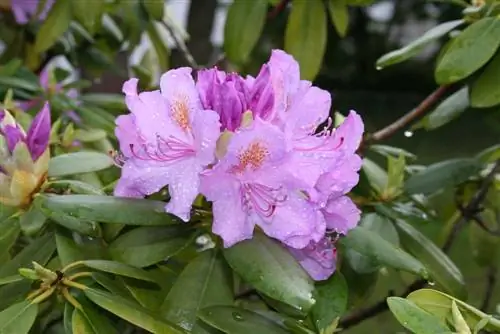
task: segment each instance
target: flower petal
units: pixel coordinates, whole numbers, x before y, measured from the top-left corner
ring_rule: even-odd
[[[51,128],[51,116],[49,106],[46,102],[41,110],[34,119],[31,125],[27,135],[27,143],[33,160],[36,161],[43,153],[47,148],[49,143]]]
[[[327,202],[326,206],[322,211],[327,225],[327,229],[333,230],[337,232],[342,234],[346,234],[350,230],[354,228],[358,223],[360,219],[361,212],[348,196],[343,196],[335,199],[331,199]]]
[[[152,162],[148,164],[147,162],[131,159],[126,162],[122,168],[122,174],[115,188],[114,195],[116,196],[129,197],[134,197],[138,198],[155,193],[167,185],[170,178],[170,168],[167,166]]]
[[[333,134],[333,140],[332,144],[335,149],[342,150],[348,154],[354,154],[358,148],[361,142],[364,129],[364,124],[361,118],[355,111],[351,110],[349,114],[345,119],[341,125],[337,128]]]
[[[288,248],[291,253],[314,280],[319,281],[328,279],[334,272],[336,268],[336,249],[327,238],[324,238],[316,244],[313,243],[302,249]]]

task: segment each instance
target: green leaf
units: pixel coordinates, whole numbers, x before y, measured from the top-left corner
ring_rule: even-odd
[[[76,20],[81,23],[84,28],[92,35],[96,32],[101,23],[101,18],[105,8],[105,2],[99,1],[93,1],[89,2],[76,0],[71,0],[72,14]]]
[[[312,296],[314,287],[310,278],[290,253],[278,243],[260,233],[255,233],[254,237],[250,240],[243,241],[230,248],[224,249],[224,255],[229,264],[236,273],[262,293],[268,296],[291,306],[302,312],[306,312],[311,308],[314,303]]]
[[[50,186],[57,189],[60,188],[64,190],[69,189],[73,192],[80,194],[97,195],[105,195],[105,193],[100,189],[91,184],[84,182],[76,180],[58,180],[50,182]]]
[[[31,91],[39,91],[41,88],[40,84],[37,82],[32,81],[19,78],[10,76],[9,77],[1,76],[0,77],[0,84],[9,88],[14,88],[23,89]]]
[[[388,199],[397,197],[402,192],[402,188],[404,183],[405,172],[406,162],[404,156],[400,155],[397,159],[391,156],[388,157],[388,177],[386,186],[384,190],[383,196]]]
[[[240,308],[229,306],[213,306],[201,310],[199,316],[204,322],[217,329],[225,333],[238,334],[256,333],[263,334],[285,334],[289,332],[274,322],[254,312]]]
[[[45,209],[55,212],[63,213],[79,219],[109,223],[152,226],[167,225],[179,222],[177,218],[164,212],[165,203],[157,201],[141,199],[121,198],[110,196],[70,195],[53,196],[47,195],[43,195],[43,200],[40,205]]]
[[[378,193],[382,193],[382,192],[388,181],[388,176],[385,170],[381,168],[378,164],[367,158],[364,158],[363,161],[362,171],[365,173],[372,188]]]
[[[47,220],[47,218],[43,212],[39,209],[37,202],[38,202],[35,198],[35,203],[33,203],[29,209],[25,213],[20,216],[19,222],[21,229],[25,235],[32,236],[36,235],[44,226]]]
[[[418,157],[414,154],[401,148],[384,145],[377,144],[369,146],[369,149],[386,157],[391,156],[395,157],[399,157],[401,155],[408,159],[412,159],[413,160],[417,158]]]
[[[347,283],[344,277],[340,272],[337,272],[325,282],[318,282],[316,286],[315,295],[316,302],[311,311],[311,316],[316,327],[320,333],[332,333],[336,327],[336,323],[347,309],[348,295],[348,288]]]
[[[464,20],[454,20],[437,25],[428,31],[420,37],[409,44],[399,49],[389,52],[377,60],[376,65],[377,69],[382,69],[388,66],[402,62],[415,56],[421,52],[430,44],[436,41],[464,23]]]
[[[479,266],[488,268],[497,266],[500,254],[500,237],[493,235],[486,231],[477,224],[469,224],[468,229],[468,233],[470,244],[470,250],[475,261]],[[495,211],[489,208],[485,208],[479,215],[485,225],[492,229],[497,228],[497,221]]]
[[[88,322],[80,311],[76,309],[74,309],[72,315],[72,322],[71,320],[72,328],[72,334],[93,334],[95,333]]]
[[[482,151],[475,156],[476,161],[477,160],[481,163],[490,163],[494,162],[499,159],[500,159],[500,144],[498,144],[487,148]]]
[[[113,260],[138,267],[147,267],[175,255],[186,246],[190,239],[189,230],[183,226],[166,226],[162,227],[140,227],[123,234],[113,241],[109,246],[109,251]]]
[[[461,115],[469,106],[469,90],[467,86],[464,87],[448,97],[443,101],[428,115],[414,126],[413,129],[421,127],[425,128],[427,130],[434,130],[446,124]]]
[[[470,99],[472,107],[481,108],[488,108],[500,104],[500,88],[500,52],[497,53],[491,62],[487,65],[482,73],[474,82],[471,87]]]
[[[5,285],[16,282],[23,280],[23,277],[19,275],[14,275],[6,277],[0,279],[0,285]]]
[[[394,222],[400,233],[402,244],[410,253],[421,261],[426,267],[432,279],[443,287],[446,291],[459,298],[465,298],[467,294],[464,278],[458,267],[451,261],[445,253],[423,234],[412,226],[401,220],[398,220]]]
[[[158,62],[161,72],[167,71],[169,68],[169,60],[170,54],[166,43],[158,32],[158,28],[154,22],[150,22],[147,27],[147,32],[156,54]],[[163,2],[160,2],[163,7]],[[150,1],[153,2],[155,1]]]
[[[399,248],[390,243],[377,234],[362,226],[358,226],[350,231],[345,237],[340,240],[341,245],[347,248],[352,249],[380,263],[388,266],[392,268],[402,270],[419,275],[427,279],[428,275],[425,267],[416,259]]]
[[[53,254],[55,247],[54,239],[52,234],[46,234],[34,240],[34,241],[25,247],[11,260],[0,267],[0,278],[3,278],[17,274],[19,268],[24,267],[31,266],[33,261],[38,263],[41,265],[45,265]]]
[[[469,76],[486,64],[495,53],[500,44],[500,40],[498,37],[500,34],[500,19],[496,17],[487,17],[473,23],[460,33],[454,40],[437,65],[435,73],[435,78],[438,84],[449,84],[463,79]]]
[[[102,313],[95,309],[94,305],[89,302],[83,295],[80,295],[76,298],[82,307],[79,311],[82,316],[84,317],[86,322],[92,330],[91,334],[92,333],[101,334],[118,334],[119,332],[113,327],[112,323],[107,315]]]
[[[114,165],[113,159],[108,155],[97,152],[82,152],[70,153],[57,156],[50,160],[48,173],[49,177],[59,177],[69,175],[79,174],[93,172],[102,170]]]
[[[76,129],[73,134],[73,139],[79,141],[83,143],[90,143],[98,141],[105,139],[107,135],[105,131],[100,129],[89,129],[91,130]]]
[[[85,259],[86,255],[80,247],[76,244],[72,238],[65,234],[61,232],[57,232],[55,236],[57,251],[62,266],[65,266],[71,263]]]
[[[100,226],[96,223],[92,221],[83,220],[64,213],[59,212],[55,212],[48,210],[43,210],[48,218],[52,221],[68,229],[79,233],[83,235],[94,237],[100,237],[102,233]]]
[[[164,5],[165,5],[164,1],[152,0],[141,0],[142,5],[147,13],[150,17],[157,21],[159,21],[163,20],[164,14]]]
[[[246,63],[260,36],[264,27],[267,12],[268,4],[267,0],[256,0],[252,1],[242,0],[235,0],[229,8],[224,29],[224,49],[225,53],[230,60],[238,64],[242,64]]]
[[[176,327],[175,325],[167,323],[166,321],[161,319],[150,311],[131,301],[122,297],[113,295],[104,291],[95,289],[88,289],[83,292],[93,303],[123,319],[137,326],[154,333],[179,334],[185,333],[184,331]]]
[[[7,219],[3,221],[0,220],[0,254],[7,254],[15,243],[19,235],[20,231],[19,223],[16,219],[12,218],[11,219]]]
[[[161,307],[163,317],[171,322],[179,325],[188,331],[198,333],[206,333],[197,321],[197,313],[203,308],[215,305],[231,305],[233,301],[232,285],[230,271],[223,259],[219,256],[215,250],[210,250],[202,253],[187,265],[178,278]],[[189,290],[189,294],[185,293]]]
[[[465,334],[472,334],[465,320],[459,310],[455,301],[452,301],[452,314],[454,329],[458,332],[456,333]]]
[[[347,4],[353,6],[367,6],[373,3],[376,0],[346,0]]]
[[[285,50],[293,56],[300,63],[301,78],[307,80],[313,80],[320,70],[326,47],[327,35],[327,23],[326,12],[322,0],[309,0],[307,1],[296,1],[294,2],[289,16],[285,33]]]
[[[28,301],[24,301],[19,303],[15,304],[0,312],[0,333],[5,334],[27,334],[30,330],[34,323],[38,313],[38,304],[32,304]]]
[[[328,0],[328,9],[331,17],[332,23],[339,35],[339,36],[343,37],[346,35],[349,22],[349,14],[347,5],[345,0]]]
[[[65,331],[65,334],[73,334],[72,331],[72,319],[74,307],[69,303],[65,303],[64,307],[63,316],[63,323]]]
[[[104,93],[92,93],[86,94],[81,96],[81,100],[86,103],[90,104],[106,109],[114,110],[119,111],[123,111],[127,109],[125,102],[124,96],[120,94]]]
[[[34,48],[37,53],[41,53],[46,51],[54,45],[58,40],[69,28],[71,21],[71,6],[72,4],[70,0],[61,0],[55,2],[51,8],[49,14],[40,27],[36,36]]]
[[[96,106],[90,106],[79,106],[76,110],[81,117],[84,123],[85,124],[91,127],[105,130],[110,136],[114,136],[115,123],[115,119],[113,115],[105,110]]]
[[[127,277],[150,282],[156,283],[155,279],[145,271],[139,268],[135,267],[125,264],[113,261],[101,260],[85,260],[80,263],[90,268],[105,272]]]
[[[26,295],[30,292],[31,288],[32,282],[28,280],[20,280],[22,281],[15,282],[5,286],[0,287],[0,311],[10,306],[15,303],[25,300]]]
[[[420,193],[425,194],[430,194],[446,187],[457,185],[465,181],[478,172],[479,172],[480,166],[475,159],[462,159],[458,158],[439,162],[429,166],[424,170],[413,175],[407,179],[405,186],[405,191],[410,194],[416,194]]]
[[[414,333],[425,334],[434,334],[438,333],[443,334],[447,333],[452,334],[452,333],[444,322],[440,321],[440,319],[421,309],[411,301],[398,297],[388,297],[387,302],[389,308],[399,322],[406,328]]]

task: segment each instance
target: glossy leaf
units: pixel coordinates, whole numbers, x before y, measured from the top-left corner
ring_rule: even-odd
[[[482,163],[491,163],[499,159],[500,159],[500,144],[498,144],[487,148],[482,151],[475,156],[475,159]]]
[[[83,292],[93,303],[123,319],[137,326],[154,333],[181,334],[185,332],[174,325],[168,323],[146,309],[135,303],[129,300],[119,296],[115,296],[102,290],[88,289]]]
[[[311,311],[311,316],[316,327],[320,333],[331,333],[336,327],[336,323],[347,309],[348,297],[348,288],[347,283],[343,275],[339,272],[335,272],[326,282],[318,282],[316,286],[315,295],[316,302]]]
[[[313,80],[320,70],[326,47],[327,33],[327,23],[326,12],[322,0],[310,0],[306,1],[294,1],[286,27],[284,47],[286,51],[292,55],[300,63],[301,78],[307,80]]]
[[[229,306],[214,306],[203,309],[198,316],[205,322],[211,326],[225,333],[238,334],[256,333],[263,334],[285,334],[289,332],[274,322],[254,312],[240,308]]]
[[[47,17],[43,22],[37,33],[34,48],[36,52],[41,53],[46,51],[53,46],[64,33],[68,30],[71,20],[71,0],[61,0],[55,2],[50,11]]]
[[[389,199],[395,198],[401,194],[404,182],[406,162],[404,156],[400,155],[397,159],[391,156],[388,157],[388,171],[387,173],[388,177],[386,186],[383,193],[383,197]]]
[[[70,153],[57,156],[50,160],[49,169],[48,173],[49,177],[58,177],[77,174],[93,172],[102,170],[111,167],[114,163],[113,159],[108,155],[97,152],[82,152]]]
[[[256,0],[252,1],[242,0],[234,0],[230,7],[227,14],[227,18],[224,29],[224,49],[225,53],[230,60],[238,64],[243,64],[247,62],[251,53],[257,42],[263,30],[267,12],[268,4],[268,0]]]
[[[376,192],[381,193],[388,181],[388,176],[385,170],[381,168],[381,167],[371,160],[367,158],[364,158],[363,161],[362,171],[366,176],[371,186]]]
[[[343,238],[339,241],[343,246],[349,249],[353,249],[358,252],[380,263],[388,266],[392,268],[407,271],[421,276],[427,279],[428,275],[425,267],[416,259],[407,253],[387,241],[377,234],[362,226],[358,226],[352,230]]]
[[[41,205],[44,209],[59,213],[63,213],[79,219],[109,223],[132,225],[144,225],[151,226],[168,225],[179,221],[177,218],[164,212],[165,203],[152,200],[124,198],[120,198],[109,196],[73,195],[50,196],[44,195]]]
[[[328,8],[332,22],[339,36],[343,37],[346,35],[349,22],[349,13],[347,5],[345,0],[328,0]]]
[[[494,106],[500,104],[500,88],[500,52],[497,52],[493,59],[485,68],[483,72],[474,82],[471,87],[470,98],[471,106],[479,108],[485,108]]]
[[[377,60],[376,65],[377,69],[382,69],[388,66],[402,62],[415,56],[424,50],[427,46],[436,41],[464,23],[464,20],[455,20],[439,24],[434,27],[417,39],[402,48],[389,52]]]
[[[147,33],[153,47],[155,51],[159,66],[161,72],[167,71],[169,68],[169,60],[170,56],[168,48],[166,43],[159,33],[158,29],[154,22],[150,22],[147,27]],[[162,2],[158,2],[163,6],[164,5]],[[154,1],[147,1],[150,2],[156,2]]]
[[[32,304],[28,301],[24,301],[19,303],[12,305],[6,309],[0,312],[0,333],[5,334],[27,334],[30,330],[33,325],[37,316],[38,310],[38,304]]]
[[[410,194],[416,194],[420,193],[425,194],[430,194],[445,187],[457,185],[465,181],[479,171],[480,165],[473,159],[461,159],[460,158],[442,161],[429,166],[424,170],[413,175],[407,179],[405,186],[406,192]]]
[[[8,219],[3,221],[0,220],[0,254],[4,254],[9,253],[10,249],[15,243],[19,235],[20,231],[19,222],[15,219]]]
[[[140,227],[123,234],[113,241],[109,246],[109,251],[113,260],[138,267],[146,267],[167,259],[180,251],[186,246],[190,239],[189,230],[182,226],[166,226],[164,227]]]
[[[427,130],[434,130],[446,124],[460,116],[464,112],[466,111],[469,106],[469,88],[466,86],[451,95],[444,100],[428,115],[413,127],[415,129],[421,127],[425,128]]]
[[[310,278],[289,252],[276,242],[260,233],[256,233],[252,239],[241,242],[230,248],[224,249],[224,256],[233,270],[247,282],[252,285],[259,291],[268,296],[291,306],[302,312],[306,312],[311,308],[314,303],[312,296],[314,287]]]
[[[434,334],[439,333],[441,334],[452,333],[445,323],[433,315],[421,309],[411,301],[398,297],[388,297],[387,302],[389,308],[399,322],[406,328],[415,333],[424,334]]]
[[[487,17],[473,23],[465,29],[454,40],[437,65],[435,73],[435,78],[438,84],[449,84],[463,79],[471,75],[487,63],[495,53],[500,45],[500,40],[498,37],[500,34],[500,20],[495,17]]]
[[[80,295],[75,299],[81,304],[80,314],[84,317],[86,322],[93,331],[90,333],[103,334],[118,334],[119,332],[113,325],[107,315],[102,313],[97,310],[95,306],[88,301],[89,300],[82,295]]]
[[[50,186],[54,188],[59,188],[68,189],[75,193],[79,194],[98,195],[106,195],[101,189],[96,187],[91,184],[84,182],[76,180],[58,180],[50,183]]]
[[[101,21],[101,17],[105,8],[105,3],[100,1],[92,1],[90,2],[80,1],[71,1],[72,13],[75,19],[82,24],[82,25],[92,36],[100,25]]]
[[[71,320],[72,328],[72,334],[93,334],[95,333],[88,322],[79,310],[75,309],[74,308],[72,315],[72,322]]]
[[[450,260],[446,254],[422,233],[409,224],[401,220],[397,220],[395,223],[400,233],[402,244],[409,252],[420,260],[426,267],[429,272],[431,279],[442,286],[446,291],[459,298],[465,298],[467,294],[464,277],[457,266]]]
[[[73,262],[79,261],[85,259],[86,255],[80,247],[74,241],[71,237],[61,232],[57,232],[55,236],[57,251],[62,266],[65,266]]]
[[[46,215],[54,222],[68,229],[79,233],[83,235],[94,237],[99,237],[101,234],[100,226],[96,223],[91,221],[83,220],[77,218],[67,214],[59,212],[55,212],[47,210],[44,210]]]
[[[87,267],[101,271],[132,278],[152,282],[156,282],[154,278],[145,271],[139,268],[124,264],[119,262],[103,260],[85,260],[81,262]]]
[[[204,252],[189,263],[179,276],[161,307],[163,317],[171,322],[179,325],[188,331],[198,333],[207,333],[197,322],[197,313],[203,308],[215,305],[232,305],[233,299],[231,275],[226,263],[214,250]],[[189,294],[185,293],[189,290]]]
[[[25,235],[32,236],[37,234],[44,226],[47,220],[47,218],[44,213],[40,209],[37,204],[38,200],[36,200],[31,206],[25,213],[20,216],[19,223],[21,229]]]

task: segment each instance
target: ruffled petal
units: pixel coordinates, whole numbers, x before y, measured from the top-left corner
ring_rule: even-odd
[[[335,199],[330,199],[327,203],[325,207],[322,211],[327,225],[327,229],[335,231],[342,234],[347,234],[347,232],[357,226],[360,219],[361,212],[348,196],[343,196]]]
[[[319,281],[328,279],[333,274],[336,269],[336,250],[332,243],[326,238],[325,238],[317,243],[313,243],[302,249],[298,249],[288,248],[291,253],[314,280]]]

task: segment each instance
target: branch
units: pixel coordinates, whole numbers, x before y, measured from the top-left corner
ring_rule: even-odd
[[[192,68],[197,69],[199,68],[199,66],[195,60],[191,53],[187,47],[183,39],[178,37],[174,29],[169,24],[164,21],[161,21],[162,24],[167,30],[174,40],[177,46],[180,50],[183,56],[187,62]]]
[[[488,269],[486,286],[485,293],[482,305],[481,304],[480,310],[484,312],[487,312],[494,290],[496,283],[496,276],[497,268],[493,266]]]
[[[481,205],[485,198],[489,188],[494,179],[496,173],[500,171],[500,158],[495,164],[482,183],[481,186],[466,207],[461,211],[461,215],[458,221],[454,226],[442,248],[443,252],[447,253],[450,249],[457,236],[459,231],[464,227],[468,220],[472,220],[479,210]],[[340,328],[345,329],[356,325],[367,319],[375,316],[388,310],[388,306],[385,299],[384,299],[369,307],[360,310],[341,319],[339,326]],[[416,280],[399,296],[404,298],[412,292],[422,288],[428,283],[424,280]],[[496,277],[493,278],[489,277],[489,284],[494,285]],[[489,299],[484,302],[489,304]]]
[[[450,86],[441,86],[433,92],[422,101],[417,107],[394,122],[380,130],[377,131],[371,135],[368,135],[366,139],[368,142],[372,141],[374,142],[383,140],[390,137],[400,130],[404,128],[411,123],[428,112],[432,106],[438,102]]]

